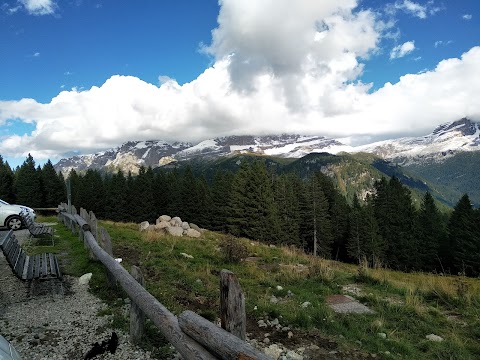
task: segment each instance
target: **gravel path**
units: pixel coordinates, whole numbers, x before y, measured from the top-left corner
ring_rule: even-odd
[[[84,359],[85,354],[91,349],[93,343],[108,340],[113,332],[109,325],[112,320],[111,316],[97,316],[98,311],[106,307],[102,302],[88,291],[88,285],[78,285],[78,278],[66,276],[61,280],[34,282],[30,285],[16,278],[13,274],[0,250],[0,334],[12,343],[24,360],[65,359],[71,360],[78,359]],[[116,353],[99,355],[94,359],[151,359],[150,354],[137,347],[130,345],[128,341],[128,335],[116,330],[119,339],[119,343]],[[0,230],[0,236],[4,237],[4,232]]]

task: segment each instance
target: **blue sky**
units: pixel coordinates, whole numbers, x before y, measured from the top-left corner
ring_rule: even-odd
[[[466,116],[480,121],[480,84],[480,2],[475,0],[437,1],[404,0],[384,1],[327,0],[321,1],[255,0],[102,1],[4,0],[0,2],[0,153],[13,166],[20,164],[30,151],[39,164],[50,158],[54,162],[71,153],[89,153],[120,145],[123,141],[157,139],[195,142],[218,136],[237,134],[298,133],[323,135],[341,138],[354,144],[397,136],[425,134],[439,124]]]

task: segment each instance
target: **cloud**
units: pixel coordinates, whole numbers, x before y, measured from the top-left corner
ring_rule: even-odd
[[[18,0],[24,7],[29,14],[34,15],[45,15],[54,14],[57,6],[53,0]]]
[[[441,46],[447,46],[452,43],[454,42],[451,40],[445,41],[439,40],[441,41],[435,41],[434,46],[436,48],[440,47]]]
[[[470,14],[465,14],[461,17],[465,20],[471,20],[473,16]]]
[[[442,7],[434,6],[434,1],[429,1],[423,5],[410,0],[405,0],[401,1],[397,1],[393,4],[388,4],[386,7],[386,12],[393,16],[398,10],[403,11],[413,16],[417,17],[421,19],[426,19],[429,15],[433,15],[443,9]]]
[[[40,103],[31,98],[17,101],[0,101],[0,126],[12,118],[35,125],[35,129],[27,135],[5,135],[0,141],[0,153],[5,156],[24,157],[30,152],[36,159],[55,158],[74,152],[89,153],[117,146],[125,141],[157,139],[194,142],[225,135],[294,133],[357,138],[368,136],[389,137],[401,134],[419,135],[431,130],[439,124],[466,116],[480,120],[480,105],[477,100],[480,96],[480,47],[474,47],[460,57],[444,60],[433,69],[417,74],[404,75],[397,83],[377,84],[378,90],[372,91],[372,84],[364,84],[359,80],[365,65],[361,62],[378,51],[384,28],[372,12],[357,9],[354,0],[312,2],[270,1],[241,2],[234,0],[220,0],[219,26],[213,31],[212,43],[204,49],[213,56],[213,64],[194,80],[182,85],[170,77],[160,76],[156,85],[131,76],[114,75],[102,84],[85,90],[75,89],[61,92],[48,103]],[[401,45],[396,54],[415,49],[412,41]]]
[[[40,55],[40,53],[39,52],[35,52],[33,55],[33,57],[39,57]]]
[[[393,48],[390,53],[390,59],[394,59],[403,57],[412,52],[415,48],[415,46],[414,41],[408,41],[404,43]]]

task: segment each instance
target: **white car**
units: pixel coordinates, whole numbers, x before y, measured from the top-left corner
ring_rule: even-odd
[[[0,199],[0,227],[7,227],[8,229],[17,230],[21,228],[23,224],[22,223],[22,219],[20,215],[20,212],[24,211],[34,220],[36,216],[35,211],[28,207],[21,205],[12,205]]]
[[[0,335],[0,360],[21,360],[21,358],[18,352],[13,347],[4,337]]]

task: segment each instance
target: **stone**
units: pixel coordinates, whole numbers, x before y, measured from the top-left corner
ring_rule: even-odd
[[[263,327],[267,327],[267,325],[264,320],[260,320],[257,322],[258,326],[262,328]]]
[[[183,235],[183,229],[181,227],[177,227],[171,226],[166,228],[167,233],[173,236],[182,237]]]
[[[441,337],[437,335],[433,334],[428,334],[430,335],[426,335],[426,339],[427,339],[434,342],[441,342],[445,340]]]
[[[157,219],[157,223],[161,222],[162,221],[169,222],[171,219],[171,217],[167,215],[162,215]]]
[[[141,222],[139,226],[139,230],[142,232],[147,230],[150,225],[148,221],[143,221],[145,222]]]
[[[144,231],[150,231],[148,232],[152,231],[155,231],[156,229],[156,225],[150,224],[146,230]]]
[[[278,302],[277,296],[276,298],[273,294],[270,299],[270,302],[274,304],[277,304]]]
[[[87,273],[83,275],[79,278],[79,284],[82,285],[88,285],[91,279],[93,274],[91,273]]]
[[[166,228],[170,226],[170,223],[166,221],[159,221],[161,222],[157,222],[156,226],[155,224],[157,230]]]
[[[170,221],[170,223],[174,226],[176,226],[181,227],[182,225],[182,221],[180,217],[173,217]]]
[[[301,306],[302,308],[306,308],[311,305],[311,303],[307,301],[307,302],[302,303]]]
[[[191,259],[195,258],[193,256],[182,252],[182,253],[179,254],[183,256],[186,258]]]
[[[190,228],[196,230],[201,233],[203,232],[201,228],[200,227],[193,223],[189,223]]]
[[[303,356],[300,355],[295,352],[290,350],[286,353],[285,358],[287,360],[303,360]]]
[[[277,344],[273,344],[263,350],[265,354],[273,359],[277,360],[280,356],[283,351],[282,347],[281,349]]]
[[[188,222],[182,222],[181,226],[182,228],[182,229],[186,230],[190,229],[190,227]]]
[[[276,289],[279,291],[283,290],[283,287],[279,285],[278,286],[277,284]]]
[[[292,331],[289,331],[288,334],[288,338],[291,339],[294,335]]]
[[[387,336],[386,333],[377,333],[377,337],[378,336],[383,339],[386,339]]]
[[[194,229],[190,229],[186,230],[186,236],[194,238],[199,238],[201,235],[201,233]]]
[[[275,326],[279,324],[279,322],[278,318],[276,318],[270,322],[271,327],[272,326]]]

